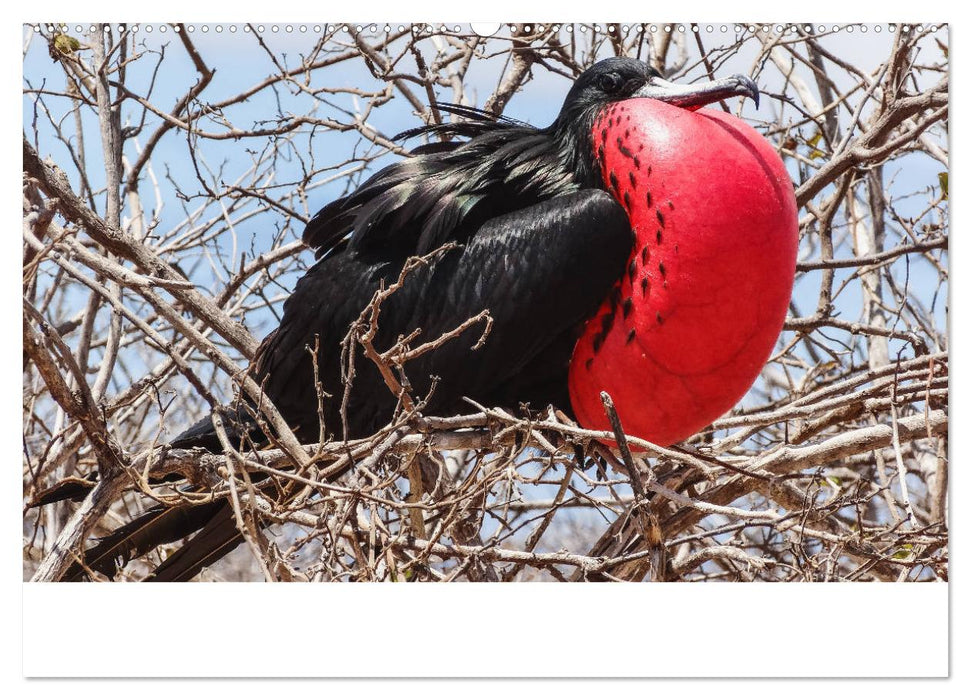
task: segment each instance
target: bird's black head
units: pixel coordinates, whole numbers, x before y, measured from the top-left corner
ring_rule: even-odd
[[[738,74],[709,82],[681,85],[664,80],[658,71],[642,61],[624,57],[616,57],[599,61],[580,75],[567,95],[557,119],[548,129],[560,143],[565,155],[572,150],[575,157],[575,171],[581,184],[593,184],[591,129],[600,111],[611,103],[634,98],[654,98],[692,111],[710,103],[733,96],[750,96],[758,107],[759,91],[754,82],[748,77]]]
[[[642,61],[624,57],[615,57],[600,61],[582,73],[576,80],[564,101],[558,121],[564,119],[574,119],[580,114],[591,109],[597,111],[609,103],[633,97],[651,81],[662,78],[660,73]]]

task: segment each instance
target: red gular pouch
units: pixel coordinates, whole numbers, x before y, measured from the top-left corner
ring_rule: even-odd
[[[626,433],[665,446],[684,440],[731,409],[753,384],[772,351],[783,326],[792,291],[798,242],[797,209],[791,180],[773,145],[740,119],[713,109],[688,110],[653,99],[639,98],[614,103],[601,112],[594,127],[594,144],[606,188],[627,211],[636,239],[624,276],[585,327],[574,349],[569,376],[570,400],[580,424],[589,429],[611,430],[599,393],[606,390],[611,395]]]

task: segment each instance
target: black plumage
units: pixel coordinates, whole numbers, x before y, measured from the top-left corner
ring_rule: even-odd
[[[653,69],[634,59],[616,58],[602,61],[578,76],[555,122],[543,129],[460,106],[443,106],[463,121],[415,128],[402,136],[460,137],[465,140],[435,142],[415,149],[413,156],[380,170],[351,193],[323,207],[308,224],[302,240],[318,255],[285,304],[281,324],[259,347],[252,370],[267,394],[303,441],[317,441],[320,431],[314,369],[309,348],[318,345],[318,375],[324,391],[332,397],[324,402],[325,433],[337,439],[367,436],[389,423],[397,403],[372,363],[359,357],[347,412],[346,436],[340,410],[342,393],[341,342],[377,290],[395,281],[407,259],[452,245],[429,264],[415,269],[382,308],[375,347],[387,350],[400,336],[421,328],[417,342],[430,341],[484,310],[492,317],[492,331],[482,346],[474,349],[484,329],[472,326],[459,337],[405,364],[404,369],[416,397],[426,398],[435,377],[435,387],[424,409],[428,415],[463,410],[463,397],[516,409],[523,401],[538,409],[550,404],[569,411],[566,374],[579,331],[625,271],[633,238],[626,212],[606,190],[592,145],[592,124],[605,105],[634,96],[653,96],[668,88]],[[151,580],[187,580],[241,542],[228,505],[215,503],[195,508],[156,508],[87,551],[87,565],[111,576],[120,562],[200,530],[186,545],[158,568]],[[208,419],[181,434],[171,445],[219,447]],[[238,418],[244,432],[254,430],[244,408]]]
[[[409,256],[426,255],[446,244],[456,245],[433,264],[416,269],[382,309],[376,348],[387,349],[401,335],[421,328],[419,343],[435,339],[485,309],[493,320],[490,336],[481,348],[471,351],[484,329],[474,326],[439,349],[406,364],[405,371],[417,396],[425,397],[434,376],[439,380],[425,410],[429,415],[463,410],[463,396],[487,404],[541,408],[551,404],[569,411],[566,379],[570,357],[583,321],[590,317],[623,271],[633,238],[625,211],[605,190],[593,160],[591,128],[604,105],[629,96],[657,74],[638,60],[619,58],[600,62],[578,77],[553,125],[543,129],[459,105],[438,105],[466,121],[415,128],[400,136],[464,136],[467,140],[435,143],[415,149],[413,156],[380,170],[351,193],[325,206],[309,222],[302,238],[318,257],[286,301],[281,325],[262,342],[254,362],[255,376],[302,440],[315,440],[320,433],[315,375],[308,348],[318,345],[318,377],[326,394],[342,396],[341,341],[379,287],[395,281]],[[334,438],[367,436],[388,423],[396,403],[374,365],[358,361],[347,413],[349,434],[344,437],[339,400],[324,401],[325,431]],[[204,421],[172,442],[174,446],[204,445],[219,448],[209,424]]]
[[[486,403],[516,406],[525,401],[540,409],[550,403],[566,407],[566,371],[580,325],[595,309],[623,268],[632,241],[624,212],[602,190],[581,190],[540,202],[511,213],[490,217],[467,236],[464,245],[448,251],[432,264],[415,269],[382,308],[375,345],[380,351],[391,347],[399,336],[421,328],[418,342],[433,340],[457,327],[462,321],[486,310],[494,323],[483,346],[472,351],[483,332],[483,325],[470,327],[461,336],[406,364],[404,369],[417,397],[426,397],[432,376],[440,378],[425,410],[432,415],[461,410],[461,397],[467,396]],[[341,396],[340,343],[380,284],[396,281],[405,256],[388,257],[392,242],[369,245],[352,240],[321,260],[302,278],[285,306],[282,324],[261,346],[255,367],[267,394],[302,436],[309,438],[319,433],[313,367],[306,349],[319,338],[319,377],[325,393]],[[373,363],[358,360],[348,408],[349,437],[362,437],[387,424],[396,402]],[[340,438],[339,401],[327,401],[324,413],[328,431]]]

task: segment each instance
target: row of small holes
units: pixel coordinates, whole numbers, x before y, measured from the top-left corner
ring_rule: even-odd
[[[620,30],[624,33],[649,31],[653,33],[660,31],[668,33],[675,31],[683,33],[687,31],[686,25],[638,25],[634,26],[622,25]],[[829,29],[825,24],[815,27],[816,32],[834,32],[845,31],[851,34],[857,27],[862,34],[869,30],[867,25],[832,25]],[[318,33],[325,31],[336,31],[338,27],[329,25],[298,26],[286,25],[282,28],[286,33],[311,31]],[[767,33],[774,28],[768,25],[734,25],[733,29],[737,34],[743,31]],[[141,30],[149,33],[153,31],[153,25],[133,25],[129,28],[119,24],[118,31],[128,30],[134,32]],[[707,25],[703,28],[706,33],[728,32],[729,25]],[[797,26],[776,25],[774,29],[777,34],[797,32]],[[431,25],[413,25],[411,31],[416,33],[436,31]],[[900,29],[905,32],[913,30],[922,33],[925,29],[924,25],[901,25]],[[71,29],[66,25],[45,25],[48,32],[60,31],[66,32]],[[355,31],[377,33],[377,25],[364,26],[356,25]],[[261,34],[268,30],[260,24],[254,28],[244,24],[243,32],[256,31]],[[437,31],[459,33],[463,30],[457,24],[451,28],[441,25]],[[699,25],[690,25],[690,31],[697,33],[703,30]],[[202,25],[197,28],[203,33],[209,33],[210,25]],[[883,25],[873,25],[872,30],[878,34],[883,31]],[[217,33],[222,33],[224,25],[215,25],[211,28]],[[887,29],[891,34],[897,30],[896,24],[888,24]],[[569,33],[574,32],[573,25],[564,25],[562,29]],[[606,31],[612,33],[618,29],[615,25],[606,25]],[[276,33],[282,29],[276,25],[271,25],[268,31]],[[158,31],[163,33],[169,30],[167,25],[158,25]],[[228,25],[228,32],[235,33],[238,29],[237,25]],[[600,25],[594,25],[593,30],[601,33],[605,29]],[[545,26],[536,25],[535,32],[545,32]],[[521,29],[527,33],[534,31],[529,24]],[[83,32],[85,28],[78,24],[73,28],[77,32]],[[187,25],[186,30],[191,33],[197,29],[194,25]],[[340,31],[350,31],[350,25],[341,25]],[[392,29],[390,25],[384,25],[383,32],[390,33]],[[402,33],[406,29],[404,25],[397,25],[397,31]],[[804,24],[803,29],[808,32],[815,28]],[[580,33],[586,33],[587,26],[579,26]],[[552,29],[557,32],[561,29],[561,25],[553,25]],[[33,25],[34,31],[40,31],[42,25]],[[939,28],[932,24],[928,29],[933,32]],[[172,31],[179,32],[181,28],[174,26]],[[87,31],[95,31],[96,27],[92,25]],[[111,27],[106,25],[104,31],[110,31]]]
[[[685,33],[688,29],[695,33],[702,31],[701,25],[692,24],[687,27],[683,25],[650,25],[647,30],[653,33],[660,31],[667,33],[675,31]],[[867,25],[833,25],[829,29],[824,24],[814,28],[819,32],[838,32],[842,30],[852,33],[856,27],[860,32],[865,33],[870,30]],[[737,34],[746,30],[752,33],[759,31],[767,34],[774,28],[770,25],[757,26],[753,25],[734,25],[733,29]],[[774,29],[778,35],[786,32],[795,34],[798,30],[796,25],[776,25]],[[717,26],[707,25],[703,28],[706,33],[713,33],[717,31],[724,33],[728,32],[730,26],[724,25]],[[914,30],[922,33],[925,29],[924,25],[901,25],[901,30],[905,32]],[[635,31],[635,27],[622,25],[620,30],[624,33]],[[897,25],[891,24],[886,26],[889,32],[894,33],[897,29]],[[614,25],[607,25],[606,32],[613,33],[618,28]],[[878,33],[883,31],[883,25],[874,25],[872,30]],[[636,25],[636,31],[642,34],[645,30],[645,25]],[[600,25],[594,25],[593,30],[601,32],[605,29]],[[803,25],[803,29],[808,32],[812,31],[814,27],[810,25]],[[572,25],[566,25],[565,29],[568,33],[573,31]],[[580,26],[579,31],[584,34],[587,30],[587,26]],[[928,27],[930,31],[937,31],[937,25],[932,25]],[[536,32],[543,32],[543,26],[536,26]],[[528,25],[522,29],[526,32],[531,32]],[[555,25],[553,30],[559,30],[561,26]]]

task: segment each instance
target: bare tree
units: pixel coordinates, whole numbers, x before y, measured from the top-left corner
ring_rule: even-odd
[[[24,33],[23,326],[24,572],[36,580],[58,580],[87,544],[151,505],[229,498],[248,546],[202,574],[208,579],[331,580],[934,580],[947,578],[948,370],[948,61],[947,28],[909,25],[519,25],[485,39],[460,26],[27,26]],[[368,439],[300,444],[271,405],[264,409],[272,444],[242,453],[226,441],[224,455],[161,447],[193,421],[240,396],[261,397],[246,366],[308,260],[298,238],[310,214],[408,150],[392,137],[399,131],[452,118],[439,102],[473,105],[525,119],[554,117],[532,94],[565,94],[570,79],[599,58],[617,54],[646,59],[672,79],[688,81],[734,72],[750,73],[763,89],[762,110],[741,113],[777,147],[793,177],[800,214],[801,249],[790,316],[773,357],[742,405],[677,447],[661,448],[629,436],[584,430],[555,409],[531,418],[508,407],[470,405],[466,415],[432,417],[396,378],[405,360],[453,338],[404,338],[390,349],[372,345],[381,305],[396,285],[376,297],[344,338],[349,357],[378,364],[401,405],[391,424]],[[118,577],[137,579],[170,548],[129,562]],[[53,494],[75,494],[78,500],[33,507]],[[157,483],[160,474],[179,474],[182,481]]]

